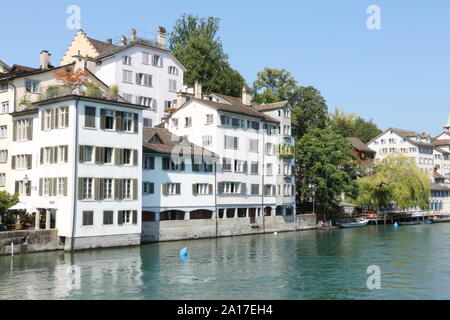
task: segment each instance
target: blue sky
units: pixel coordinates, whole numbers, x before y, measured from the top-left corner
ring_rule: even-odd
[[[39,51],[46,49],[52,53],[54,65],[58,63],[68,45],[76,32],[66,27],[68,5],[78,5],[81,10],[82,27],[89,36],[102,40],[128,34],[131,28],[155,34],[157,25],[165,26],[169,31],[177,18],[183,13],[192,13],[201,16],[215,16],[221,19],[220,37],[233,67],[241,72],[250,85],[255,79],[257,73],[265,67],[284,68],[291,72],[301,85],[311,85],[319,89],[327,100],[330,110],[339,107],[348,112],[354,112],[367,119],[372,119],[383,129],[395,127],[438,134],[446,122],[450,105],[450,1],[443,0],[423,1],[402,1],[358,0],[336,1],[329,0],[301,1],[272,0],[248,1],[206,1],[202,0],[180,1],[141,1],[129,0],[120,2],[106,1],[62,0],[42,1],[9,1],[2,3],[0,59],[9,64],[39,65]],[[369,5],[378,5],[381,10],[381,30],[369,30],[366,26],[367,15],[366,10]]]

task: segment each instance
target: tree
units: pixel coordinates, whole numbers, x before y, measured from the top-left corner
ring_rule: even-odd
[[[352,147],[346,139],[329,129],[318,129],[316,128],[305,134],[296,144],[296,158],[297,172],[296,179],[298,203],[310,202],[313,197],[317,205],[318,211],[325,214],[328,218],[333,214],[338,212],[340,198],[343,194],[352,198],[357,196],[358,186],[354,180],[358,174],[355,162],[356,158],[352,151]]]
[[[0,194],[0,216],[2,217],[2,221],[5,222],[5,218],[8,217],[8,209],[15,205],[19,202],[19,198],[17,194],[12,195],[5,191],[1,191]]]
[[[330,128],[339,134],[345,137],[357,137],[365,143],[367,143],[374,138],[381,134],[382,132],[372,120],[367,121],[362,118],[358,116],[354,113],[346,114],[343,110],[336,108],[333,114],[330,115],[329,119]]]
[[[392,203],[396,204],[398,208],[405,210],[418,207],[424,210],[429,210],[430,184],[427,174],[421,171],[416,164],[407,157],[401,155],[397,156],[391,156],[387,157],[374,167],[373,172],[369,175],[363,178],[357,180],[359,191],[358,195],[355,199],[355,203],[360,207],[373,210],[381,210],[387,207]]]
[[[77,89],[79,89],[86,84],[87,81],[86,78],[89,72],[82,70],[73,71],[69,70],[56,70],[52,71],[54,72],[57,82],[58,82],[63,86],[69,88],[73,92]]]
[[[239,97],[245,84],[245,80],[236,70],[232,69],[228,61],[228,56],[224,53],[221,41],[217,34],[219,30],[219,19],[214,17],[202,18],[192,15],[183,14],[181,18],[177,19],[169,38],[169,48],[175,56],[187,69],[184,80],[186,85],[193,86],[197,80],[201,82],[205,92],[214,92]]]
[[[315,128],[325,128],[327,125],[327,107],[326,102],[319,91],[313,87],[308,87],[298,86],[297,80],[293,77],[291,73],[283,69],[281,70],[269,68],[265,68],[262,72],[259,72],[253,86],[255,95],[254,100],[257,103],[270,103],[282,101],[289,101],[293,109],[292,118],[292,122],[296,125],[293,133],[296,139],[300,139],[307,132]]]

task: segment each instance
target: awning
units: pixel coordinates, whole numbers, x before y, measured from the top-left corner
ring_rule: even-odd
[[[38,209],[33,206],[22,202],[20,202],[18,203],[12,207],[7,210],[26,210],[28,214],[30,214],[36,212],[37,210]]]

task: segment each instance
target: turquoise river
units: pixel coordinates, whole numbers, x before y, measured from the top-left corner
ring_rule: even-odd
[[[96,250],[73,253],[53,252],[0,257],[0,299],[263,299],[450,299],[450,224],[400,226],[396,232],[392,225],[370,226],[360,228],[328,231],[310,231],[152,244],[140,247]],[[367,286],[367,267],[377,265],[381,271],[380,289],[369,290]],[[185,245],[189,248],[189,256],[185,261],[180,260],[178,253]]]

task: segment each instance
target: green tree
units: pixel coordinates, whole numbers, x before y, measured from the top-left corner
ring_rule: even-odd
[[[373,210],[382,210],[392,203],[396,204],[398,208],[405,210],[418,207],[424,210],[429,209],[430,184],[427,174],[421,171],[414,162],[407,157],[400,155],[398,156],[389,156],[382,160],[379,164],[375,166],[371,174],[362,178],[357,180],[359,191],[358,195],[355,199],[355,203],[360,207]]]
[[[307,132],[315,128],[324,128],[327,126],[328,114],[328,108],[325,100],[317,89],[311,86],[307,87],[299,86],[297,80],[293,77],[291,73],[283,69],[281,70],[269,68],[265,68],[262,72],[259,72],[253,86],[255,95],[254,100],[257,103],[270,103],[282,101],[289,101],[293,109],[292,118],[293,123],[296,124],[295,129],[293,132],[295,138],[299,139]]]
[[[329,117],[329,122],[330,128],[336,132],[344,137],[357,137],[365,143],[367,143],[374,138],[381,134],[382,132],[372,120],[367,121],[353,113],[347,114],[342,110],[337,107]]]
[[[5,191],[1,191],[0,194],[0,216],[2,217],[2,221],[9,217],[8,209],[10,208],[19,202],[18,194],[14,194],[12,195]]]
[[[296,158],[297,172],[296,176],[297,196],[297,203],[308,202],[314,197],[317,206],[318,212],[324,213],[328,218],[338,211],[339,203],[343,194],[348,197],[355,198],[358,190],[358,186],[355,180],[358,174],[356,160],[355,156],[352,151],[352,147],[346,139],[329,129],[318,129],[316,128],[305,134],[296,144]]]
[[[228,61],[228,57],[223,51],[221,40],[217,35],[219,30],[219,19],[214,17],[200,18],[191,14],[183,14],[176,22],[169,37],[169,48],[175,56],[187,69],[184,80],[186,85],[193,86],[196,81],[200,81],[205,92],[214,92],[239,97],[245,84],[245,80],[236,70],[232,69]]]

